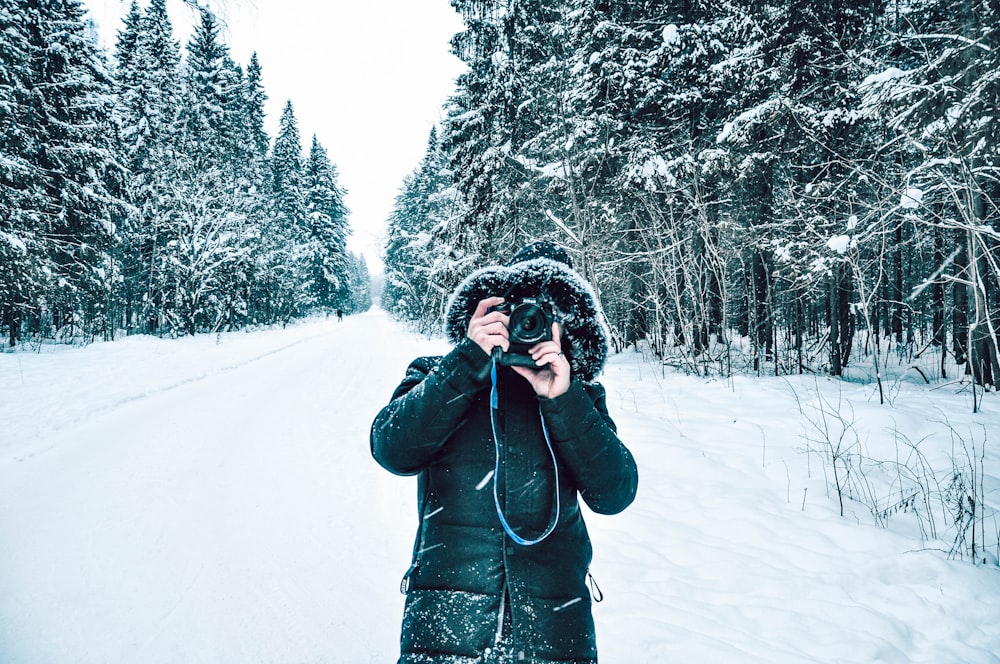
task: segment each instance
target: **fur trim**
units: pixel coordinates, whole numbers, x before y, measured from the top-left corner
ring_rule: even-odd
[[[448,303],[445,319],[445,329],[448,339],[455,344],[466,338],[469,322],[479,302],[488,297],[501,295],[511,302],[532,296],[551,305],[557,321],[563,326],[564,346],[574,375],[590,383],[601,372],[608,353],[608,336],[598,301],[591,287],[580,275],[563,263],[546,258],[534,258],[507,266],[487,267],[472,273],[456,287]]]

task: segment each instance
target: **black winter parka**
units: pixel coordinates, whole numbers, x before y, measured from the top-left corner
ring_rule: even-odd
[[[371,432],[371,451],[378,463],[395,474],[418,475],[419,523],[412,564],[406,578],[407,596],[403,621],[400,663],[487,662],[504,629],[513,661],[580,663],[597,661],[590,595],[586,581],[592,550],[578,501],[578,495],[597,513],[614,514],[631,504],[638,484],[634,458],[618,438],[605,404],[605,393],[600,384],[574,377],[567,393],[552,399],[538,398],[525,380],[504,366],[497,373],[499,402],[494,412],[499,446],[491,427],[489,357],[473,342],[464,338],[444,357],[423,357],[412,362],[389,404],[376,417]],[[497,497],[512,529],[527,540],[539,536],[554,514],[555,471],[542,428],[544,418],[559,467],[559,521],[549,538],[530,546],[517,545],[502,529],[494,501],[494,480]]]

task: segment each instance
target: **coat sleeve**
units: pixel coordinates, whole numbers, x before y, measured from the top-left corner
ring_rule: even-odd
[[[585,502],[594,512],[602,514],[615,514],[625,509],[633,500],[637,490],[638,476],[636,463],[631,453],[618,438],[616,427],[606,409],[604,388],[598,384],[573,381],[567,393],[553,399],[541,399],[542,412],[559,458],[572,475]]]
[[[448,354],[440,358],[419,358],[411,363],[402,382],[396,389],[389,404],[382,409],[374,420],[370,434],[370,443],[373,456],[379,464],[395,474],[406,475],[417,473],[428,465],[450,436],[465,421],[467,412],[476,395],[488,382],[489,357],[471,340],[463,340]]]

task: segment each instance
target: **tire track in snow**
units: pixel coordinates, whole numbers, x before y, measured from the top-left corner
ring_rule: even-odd
[[[55,444],[29,445],[28,440],[40,441],[74,427],[83,425],[92,419],[112,413],[123,407],[148,398],[164,394],[198,382],[244,368],[305,343],[315,341],[335,334],[331,329],[321,333],[295,340],[263,353],[194,375],[117,399],[110,403],[94,407],[83,413],[56,422],[45,428],[27,436],[20,441],[26,446],[21,450],[0,461],[0,466],[12,462],[23,462],[51,450]]]

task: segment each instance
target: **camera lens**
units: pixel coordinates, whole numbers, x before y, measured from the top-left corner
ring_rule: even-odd
[[[513,342],[532,345],[541,341],[548,340],[551,336],[551,332],[546,324],[549,318],[544,310],[535,304],[523,303],[518,306],[511,312],[509,324],[510,337]]]

